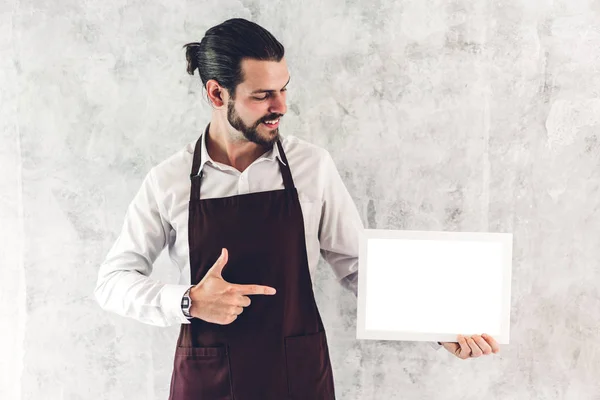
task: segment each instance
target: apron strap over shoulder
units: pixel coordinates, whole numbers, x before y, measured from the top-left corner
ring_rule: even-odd
[[[202,140],[206,140],[202,134],[198,139],[196,143],[193,156],[193,160],[192,167],[190,175],[191,185],[190,196],[190,200],[200,200],[200,185],[202,177],[202,171],[199,171],[202,162],[201,157],[201,150]],[[208,126],[205,130],[208,131]]]
[[[282,173],[283,182],[286,189],[291,189],[295,188],[295,186],[287,158],[283,149],[283,147],[279,139],[278,139],[276,143],[281,157],[283,162],[279,161],[280,169]]]

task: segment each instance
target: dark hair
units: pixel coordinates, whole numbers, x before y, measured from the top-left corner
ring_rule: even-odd
[[[243,58],[249,58],[268,61],[280,61],[284,55],[284,47],[271,33],[257,24],[241,18],[235,18],[226,21],[209,29],[200,43],[196,42],[189,43],[183,46],[186,50],[187,72],[192,76],[197,68],[204,88],[209,80],[214,79],[230,93],[231,97],[235,99],[235,87],[244,80],[241,69],[241,62]]]

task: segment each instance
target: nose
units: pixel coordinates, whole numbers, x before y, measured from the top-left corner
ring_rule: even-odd
[[[274,113],[282,114],[282,115],[286,113],[287,109],[285,92],[281,94],[276,96],[273,96],[272,100],[270,103],[269,108],[269,112]]]

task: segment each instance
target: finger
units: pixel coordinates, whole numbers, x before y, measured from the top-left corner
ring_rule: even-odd
[[[237,316],[241,314],[244,310],[243,307],[236,306],[232,306],[229,311],[229,315],[233,316]]]
[[[461,358],[466,358],[471,354],[471,350],[464,336],[460,335],[458,337],[458,343],[460,346],[460,350],[459,354],[456,354]]]
[[[238,293],[232,293],[230,297],[228,295],[227,300],[227,304],[232,306],[241,307],[247,307],[250,305],[251,301],[250,302],[250,297],[246,296],[243,296]]]
[[[492,350],[489,344],[479,335],[474,335],[472,338],[481,350],[483,354],[488,355],[492,353]]]
[[[268,286],[256,285],[248,285],[230,284],[232,289],[240,294],[245,295],[274,295],[277,291],[273,288]]]
[[[208,274],[220,277],[222,278],[222,272],[224,267],[227,263],[228,259],[228,253],[227,249],[223,248],[221,254],[217,260],[209,270],[207,273],[208,276]]]
[[[460,347],[458,343],[454,342],[440,342],[443,347],[447,350],[453,354],[458,356],[460,352]]]
[[[487,342],[490,346],[492,350],[493,353],[497,353],[500,351],[500,347],[496,340],[492,337],[485,333],[481,335]]]
[[[250,306],[251,302],[249,297],[240,295],[239,293],[233,291],[229,285],[229,293],[224,294],[221,298],[221,303],[226,306],[245,307]]]
[[[469,346],[471,349],[471,357],[475,358],[480,356],[482,355],[482,351],[481,350],[472,338],[473,337],[469,337],[467,340],[467,342]]]
[[[240,306],[242,307],[246,307],[250,306],[251,302],[250,298],[246,296],[238,295],[236,295],[234,305]]]

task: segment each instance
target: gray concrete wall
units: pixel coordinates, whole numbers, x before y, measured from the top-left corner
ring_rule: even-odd
[[[425,400],[488,399],[600,399],[600,236],[600,2],[596,0],[528,0],[300,1],[108,1],[104,2],[11,0],[0,2],[0,241],[0,398],[14,400],[167,399],[177,328],[154,328],[101,311],[92,297],[98,267],[120,229],[127,206],[147,170],[197,136],[210,117],[197,77],[186,75],[182,44],[200,40],[209,27],[235,16],[251,19],[271,30],[285,46],[292,79],[288,94],[289,110],[281,129],[329,149],[368,228],[508,232],[514,233],[511,344],[502,347],[501,354],[464,362],[443,350],[436,352],[422,343],[355,340],[355,297],[338,286],[326,265],[321,264],[315,291],[328,333],[339,399],[421,399]],[[157,262],[155,277],[167,280],[176,278],[165,257]]]

